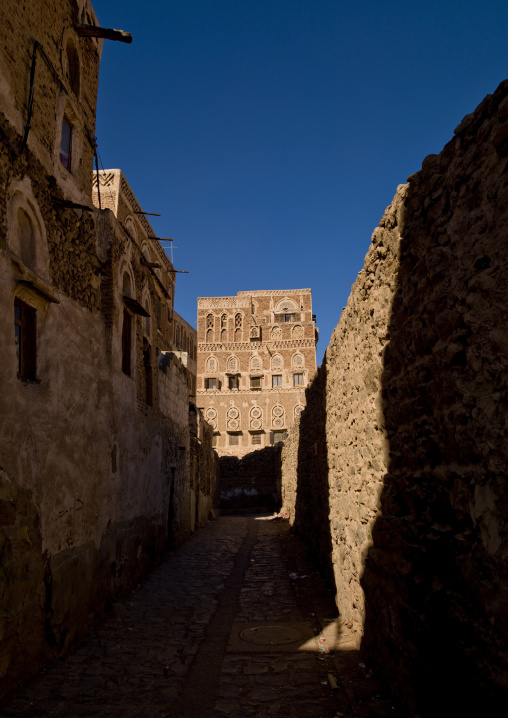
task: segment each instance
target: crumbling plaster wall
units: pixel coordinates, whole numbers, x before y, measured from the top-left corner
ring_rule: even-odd
[[[308,536],[321,524],[329,532],[328,554],[335,576],[337,602],[344,625],[357,636],[357,644],[408,709],[424,716],[461,712],[497,716],[506,710],[508,690],[507,565],[507,440],[508,375],[507,371],[508,277],[508,81],[504,83],[464,120],[440,155],[427,156],[420,171],[401,186],[372,237],[372,244],[326,353],[326,393],[317,380],[308,390],[307,405],[299,424],[320,407],[325,426],[320,465],[304,469],[315,450],[314,436],[301,430],[299,440],[289,441],[283,452],[283,489],[288,502],[295,496],[294,526]],[[298,505],[301,496],[309,498],[310,510]],[[321,504],[314,498],[321,491]]]

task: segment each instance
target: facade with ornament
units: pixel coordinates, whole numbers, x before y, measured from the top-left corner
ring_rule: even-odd
[[[311,289],[239,291],[236,296],[198,298],[197,406],[203,410],[206,420],[214,427],[214,445],[219,455],[235,455],[240,457],[252,451],[284,441],[296,418],[305,407],[305,389],[316,371],[316,348],[318,334],[312,309]]]

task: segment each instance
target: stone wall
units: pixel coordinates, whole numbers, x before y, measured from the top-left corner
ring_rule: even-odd
[[[323,552],[322,563],[332,562],[339,608],[345,628],[354,633],[366,659],[382,674],[408,712],[417,711],[423,716],[462,714],[501,715],[506,709],[508,691],[506,607],[508,600],[506,504],[508,374],[507,370],[508,278],[508,85],[506,81],[461,123],[441,154],[426,157],[421,170],[401,186],[373,235],[369,251],[326,353],[325,392],[318,377],[308,391],[307,406],[300,420],[300,442],[289,441],[283,452],[283,491],[289,502],[296,492],[294,526]],[[316,422],[324,427],[321,445],[308,429]]]
[[[223,511],[265,510],[272,511],[278,510],[281,505],[281,444],[252,452],[240,458],[224,456],[219,458],[220,472],[220,506]]]
[[[190,408],[191,444],[190,448],[191,454],[191,504],[192,508],[191,525],[192,529],[203,526],[207,521],[217,516],[219,507],[219,478],[220,472],[218,456],[212,447],[213,429],[204,419],[202,414],[191,403]]]

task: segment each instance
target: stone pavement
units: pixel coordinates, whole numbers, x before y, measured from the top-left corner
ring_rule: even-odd
[[[352,648],[338,621],[332,595],[326,589],[318,574],[309,567],[300,544],[289,533],[288,522],[260,517],[222,517],[197,532],[144,581],[123,603],[117,603],[109,619],[63,660],[49,666],[0,708],[1,717],[37,716],[70,718],[74,716],[209,718],[333,718],[337,716],[398,716],[396,711]]]

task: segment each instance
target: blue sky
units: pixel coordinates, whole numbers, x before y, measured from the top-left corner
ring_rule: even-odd
[[[166,0],[141,3],[130,0],[95,0],[94,5],[100,24],[132,32],[133,44],[105,42],[100,74],[97,127],[100,157],[105,168],[121,168],[145,211],[162,213],[162,218],[150,218],[159,236],[175,238],[174,265],[191,273],[177,276],[175,307],[195,327],[197,297],[231,295],[240,290],[311,287],[320,335],[318,363],[322,356],[368,250],[371,234],[400,183],[420,168],[426,154],[440,152],[461,120],[508,76],[508,2],[433,1],[400,3],[386,0],[347,2],[327,0]]]

